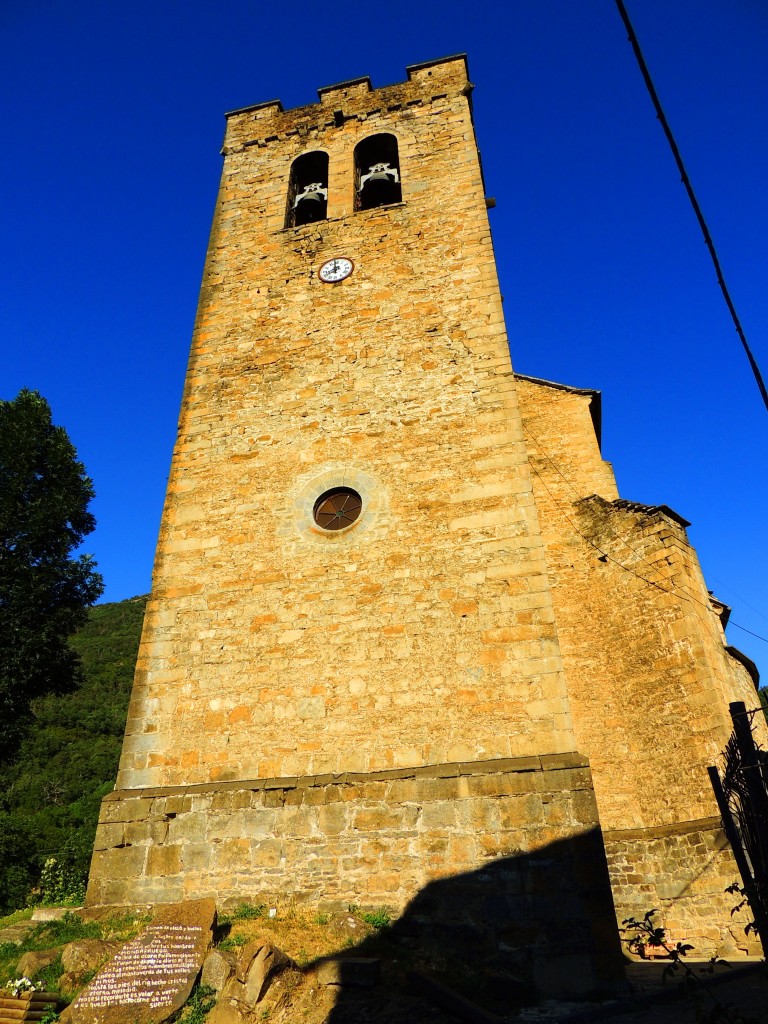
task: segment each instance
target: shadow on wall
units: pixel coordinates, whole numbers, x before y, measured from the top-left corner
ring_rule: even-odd
[[[344,958],[383,957],[384,993],[390,993],[403,985],[406,972],[416,969],[441,980],[453,989],[499,1013],[508,1013],[517,1006],[552,997],[584,998],[624,988],[623,957],[619,941],[601,833],[595,829],[572,838],[548,844],[532,852],[495,860],[479,870],[431,882],[415,896],[391,927],[339,955]],[[366,1006],[381,1008],[382,988],[363,989],[345,985],[345,968],[341,963],[339,997],[327,1024],[345,1024],[366,1019]]]

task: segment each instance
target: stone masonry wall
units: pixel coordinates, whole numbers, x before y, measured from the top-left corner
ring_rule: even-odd
[[[738,877],[732,857],[717,827],[717,810],[705,769],[719,761],[731,730],[727,704],[735,699],[756,706],[755,686],[743,666],[727,653],[719,615],[712,605],[694,551],[688,541],[684,522],[672,510],[619,500],[609,465],[602,461],[588,407],[589,393],[529,379],[518,380],[525,435],[529,446],[539,518],[545,540],[556,615],[578,746],[590,758],[619,921],[659,907],[673,935],[691,941],[702,955],[744,941],[743,929],[730,918],[734,902],[723,890]],[[760,740],[765,743],[765,724],[755,721]]]
[[[285,112],[275,102],[229,115],[220,195],[209,247],[179,427],[118,780],[119,789],[385,768],[573,750],[571,719],[503,319],[471,113],[465,60],[458,58],[410,70],[405,84],[372,91],[367,80],[322,90],[320,104]],[[383,130],[397,134],[404,202],[354,213],[353,150],[358,141]],[[330,155],[328,221],[284,229],[290,167],[297,155],[319,148]],[[313,503],[324,490],[341,485],[356,487],[364,499],[361,518],[348,530],[326,534],[312,520]],[[339,284],[323,284],[316,274],[323,261],[342,254],[354,261],[354,273]]]
[[[401,914],[401,927],[411,930],[421,922],[446,945],[469,930],[496,955],[506,947],[508,958],[548,987],[587,990],[605,981],[617,970],[618,944],[589,768],[580,755],[568,754],[321,777],[283,779],[113,793],[104,801],[94,849],[88,903],[132,904],[216,896],[218,903],[300,899],[321,908],[354,902],[364,907],[386,906]]]
[[[710,817],[717,812],[705,769],[716,762],[730,734],[729,701],[742,700],[755,707],[755,690],[746,670],[727,653],[719,617],[713,608],[694,551],[688,541],[684,522],[669,509],[645,506],[617,499],[612,477],[606,474],[586,408],[575,415],[574,396],[545,384],[521,380],[519,387],[534,476],[537,505],[547,548],[559,636],[567,675],[578,747],[589,756],[604,830],[660,826]]]
[[[745,933],[745,926],[751,919],[748,908],[732,914],[740,899],[725,892],[726,887],[739,880],[738,870],[718,817],[663,828],[639,830],[629,829],[603,833],[618,921],[633,917],[640,919],[650,910],[656,909],[655,922],[667,929],[670,940],[691,942],[695,948],[691,955],[698,957],[752,955],[762,955],[758,939]]]

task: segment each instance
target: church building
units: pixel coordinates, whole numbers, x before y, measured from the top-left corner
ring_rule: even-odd
[[[620,958],[617,921],[655,909],[673,939],[690,941],[700,956],[747,949],[725,887],[738,877],[706,775],[730,736],[729,701],[755,702],[755,667],[724,640],[726,609],[709,595],[682,518],[671,509],[619,498],[611,466],[600,457],[600,393],[514,374],[511,364],[474,128],[466,57],[460,55],[409,67],[405,83],[375,89],[366,77],[319,89],[319,103],[285,111],[277,100],[228,113],[221,178],[117,785],[102,805],[87,902],[120,906],[214,896],[220,904],[290,899],[316,906],[384,907],[454,932],[467,928],[546,991],[586,991],[610,982]]]

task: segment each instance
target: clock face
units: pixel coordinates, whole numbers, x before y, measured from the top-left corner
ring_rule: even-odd
[[[353,262],[349,259],[344,257],[338,257],[325,262],[320,268],[318,274],[320,280],[326,283],[335,283],[343,280],[351,274],[354,268]]]

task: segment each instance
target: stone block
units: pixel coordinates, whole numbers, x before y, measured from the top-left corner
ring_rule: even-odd
[[[420,821],[421,828],[428,830],[438,828],[443,828],[456,827],[457,809],[454,803],[449,801],[440,801],[427,804],[425,804],[422,810]]]
[[[102,820],[106,823],[137,821],[143,821],[148,816],[151,806],[151,800],[147,799],[133,798],[135,799],[117,799],[110,801],[105,801],[101,808]]]
[[[212,950],[206,957],[202,967],[201,980],[201,985],[214,989],[218,994],[222,991],[229,980],[235,974],[236,962],[236,957],[234,953],[227,951]]]
[[[115,954],[122,944],[118,942],[96,939],[84,939],[68,943],[61,952],[61,959],[64,970],[72,975],[81,977],[87,973],[94,971]]]
[[[99,875],[108,879],[123,880],[137,877],[142,874],[147,853],[147,847],[141,846],[105,850],[98,855]]]
[[[141,1020],[149,1024],[158,1024],[177,1012],[188,998],[210,945],[216,905],[212,899],[156,907],[153,921],[134,939],[123,945],[67,1008],[67,1020],[75,1024],[88,1024],[95,1019],[110,1024],[121,1024],[128,1017]]]
[[[107,824],[100,824],[97,826],[94,850],[99,851],[123,845],[124,831],[124,824],[116,822]]]
[[[199,843],[205,841],[208,822],[208,815],[201,810],[181,813],[169,822],[168,841],[172,843]]]
[[[43,970],[55,961],[59,955],[60,951],[58,947],[53,949],[32,951],[24,953],[18,962],[16,969],[16,976],[33,979]]]
[[[317,826],[322,835],[329,836],[338,836],[347,828],[348,822],[348,814],[346,805],[338,803],[334,804],[328,804],[319,808],[317,815]]]
[[[367,957],[346,957],[322,960],[314,969],[320,985],[334,985],[347,988],[370,988],[380,983],[381,979],[381,962],[379,958]]]
[[[399,809],[382,805],[384,806],[362,808],[354,813],[352,817],[352,826],[355,830],[365,832],[376,832],[386,829],[399,828],[401,820]]]
[[[217,873],[220,872],[224,873],[241,871],[248,868],[252,862],[251,853],[252,841],[245,838],[236,839],[228,838],[211,844],[213,849],[211,870]]]
[[[243,984],[243,1001],[252,1007],[259,1002],[265,993],[271,978],[290,967],[295,967],[294,962],[278,948],[262,940],[256,940],[244,947],[238,964],[237,975]]]
[[[270,868],[279,866],[281,862],[283,847],[282,841],[278,839],[265,839],[257,840],[255,839],[250,841],[250,862],[252,867],[259,868]]]
[[[123,827],[124,835],[124,840],[127,845],[139,844],[148,842],[150,838],[150,823],[148,819],[143,821],[127,821]]]
[[[148,849],[146,872],[148,876],[164,876],[177,874],[181,870],[182,844],[163,846],[153,846]]]

